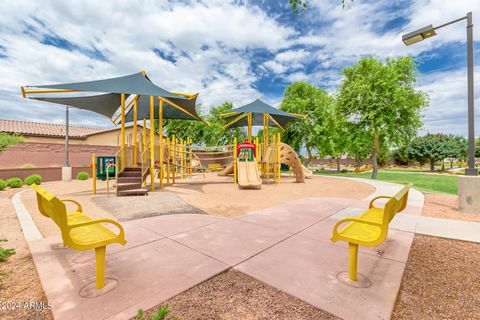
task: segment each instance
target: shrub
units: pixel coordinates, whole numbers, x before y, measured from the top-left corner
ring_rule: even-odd
[[[0,190],[4,190],[7,186],[7,185],[6,181],[2,180],[0,180]]]
[[[33,164],[29,163],[25,163],[26,164],[22,165],[22,168],[33,168],[36,166]]]
[[[42,179],[40,175],[36,174],[33,174],[27,177],[26,177],[24,181],[26,185],[30,185],[34,184],[39,185],[41,184],[41,179]]]
[[[344,168],[342,169],[341,170],[342,173],[347,173],[349,170],[345,168]]]
[[[2,262],[6,261],[8,257],[14,254],[15,254],[15,249],[11,248],[4,248],[0,247],[0,262]],[[0,239],[0,242],[5,242],[8,240],[4,239]]]
[[[20,188],[23,184],[22,180],[20,178],[16,177],[15,177],[8,180],[7,181],[7,186],[11,188]]]
[[[78,173],[76,177],[77,180],[87,180],[89,178],[89,174],[86,172],[82,171]]]

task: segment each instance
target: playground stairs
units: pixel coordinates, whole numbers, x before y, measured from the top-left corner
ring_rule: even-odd
[[[117,195],[119,196],[140,195],[144,195],[148,194],[148,190],[142,186],[142,171],[141,167],[128,167],[118,174],[117,189]]]

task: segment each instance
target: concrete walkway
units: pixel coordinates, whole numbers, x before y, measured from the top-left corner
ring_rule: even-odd
[[[407,208],[392,222],[395,227],[389,234],[387,241],[375,248],[360,248],[358,272],[369,278],[372,284],[369,288],[355,288],[338,281],[337,274],[348,269],[348,252],[346,244],[341,242],[333,244],[329,241],[333,226],[342,216],[359,214],[368,204],[368,200],[380,194],[389,196],[399,190],[402,186],[378,181],[365,180],[378,188],[373,195],[361,201],[342,198],[305,198],[279,206],[258,211],[233,219],[194,214],[170,215],[135,220],[123,223],[128,244],[124,247],[112,246],[108,248],[106,276],[113,289],[95,297],[84,296],[85,287],[91,285],[95,276],[95,263],[93,251],[81,252],[63,248],[60,236],[29,241],[31,252],[46,295],[53,307],[52,311],[56,319],[123,319],[134,317],[139,308],[147,309],[208,279],[232,267],[335,315],[347,319],[389,319],[395,303],[415,231],[422,229],[420,215],[423,204],[423,195],[415,189],[411,191]]]

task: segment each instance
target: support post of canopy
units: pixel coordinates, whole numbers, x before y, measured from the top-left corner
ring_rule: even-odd
[[[159,137],[159,175],[160,183],[159,181],[160,189],[163,187],[163,177],[164,179],[163,172],[163,102],[164,101],[159,98],[158,97],[159,101],[159,133],[158,131]]]
[[[171,150],[170,141],[167,135],[166,142],[167,153],[166,166],[166,180],[167,184],[170,184],[170,168]]]
[[[125,95],[123,92],[121,95],[121,168],[122,170],[125,166]]]
[[[144,166],[149,165],[146,163],[147,155],[146,151],[147,147],[147,137],[146,122],[146,118],[144,118],[143,121],[142,140],[142,181],[144,186],[146,186],[146,178],[143,182]]]
[[[138,151],[137,142],[138,144],[137,137],[137,120],[138,122],[137,115],[137,98],[136,96],[134,100],[133,115],[133,160],[133,164],[136,168],[138,161],[137,157]]]
[[[252,113],[250,113],[252,112],[248,113],[248,142],[251,143],[252,141]]]
[[[150,180],[151,185],[150,188],[153,192],[155,188],[154,183],[154,164],[155,158],[154,153],[155,155],[154,134],[154,97],[150,95],[150,177],[151,175]]]
[[[277,159],[278,169],[277,167],[278,173],[277,171],[278,179],[278,184],[280,184],[281,180],[281,157],[280,150],[281,152],[280,144],[281,140],[280,133],[277,133]]]
[[[266,159],[269,141],[268,130],[268,114],[264,114],[263,122],[264,128],[264,138],[263,136],[264,143],[263,152],[262,156],[264,160],[264,168],[263,168],[265,176],[266,175],[268,175],[268,165],[266,165],[268,159]]]
[[[234,141],[233,159],[234,177],[234,184],[237,184],[237,139],[235,136]]]
[[[176,138],[174,134],[172,137],[172,162],[173,166],[172,169],[172,184],[175,184],[176,167],[176,149],[175,151],[176,145]]]

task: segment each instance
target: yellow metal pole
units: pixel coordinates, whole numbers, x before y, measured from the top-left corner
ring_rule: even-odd
[[[159,176],[160,181],[159,183],[161,189],[163,186],[163,180],[164,176],[163,167],[163,102],[164,101],[159,98],[159,148]]]
[[[277,171],[278,179],[278,184],[280,184],[281,180],[281,165],[280,161],[281,157],[280,152],[281,148],[280,147],[280,133],[277,133],[277,167],[278,173]]]
[[[168,137],[166,138],[166,142],[168,153],[167,151],[167,156],[166,163],[167,161],[166,170],[166,178],[167,184],[170,184],[170,158],[171,152],[170,141]]]
[[[96,171],[96,155],[94,152],[92,155],[92,174],[93,192],[94,196],[96,193],[96,182],[97,178]]]
[[[125,95],[123,92],[121,95],[121,168],[125,167]]]
[[[137,158],[138,149],[137,142],[138,144],[137,137],[137,120],[138,122],[137,115],[137,96],[134,100],[133,115],[134,126],[133,127],[133,160],[134,166],[137,166],[138,159]]]
[[[350,243],[349,244],[349,278],[353,281],[357,281],[358,277],[357,276],[357,268],[358,248],[358,244]]]
[[[154,97],[150,95],[150,176],[151,174],[150,181],[151,184],[150,188],[153,192],[155,188],[154,183],[154,163],[155,159],[154,156],[155,152],[154,139]]]
[[[176,139],[174,134],[172,137],[172,165],[173,163],[172,172],[172,183],[175,184],[176,166],[176,149],[175,151],[176,145]]]
[[[193,139],[189,138],[189,174],[192,175],[193,175],[193,167],[192,169],[193,163],[192,165],[193,159],[193,153],[192,144],[192,140]]]
[[[143,125],[142,140],[143,147],[142,150],[143,157],[142,159],[142,163],[145,164],[146,160],[146,154],[145,152],[147,144],[147,137],[146,124],[146,120],[144,117],[143,121]]]
[[[255,151],[256,159],[258,162],[259,153],[258,155],[259,147],[259,140],[257,136],[255,139]]]
[[[248,113],[248,142],[251,143],[252,141],[252,113],[250,113],[252,112]]]
[[[187,161],[186,163],[187,155],[187,140],[183,140],[183,156],[182,171],[184,174],[184,176],[188,175],[187,166],[186,167]]]
[[[237,139],[235,136],[234,141],[233,159],[234,171],[234,184],[237,184]]]

